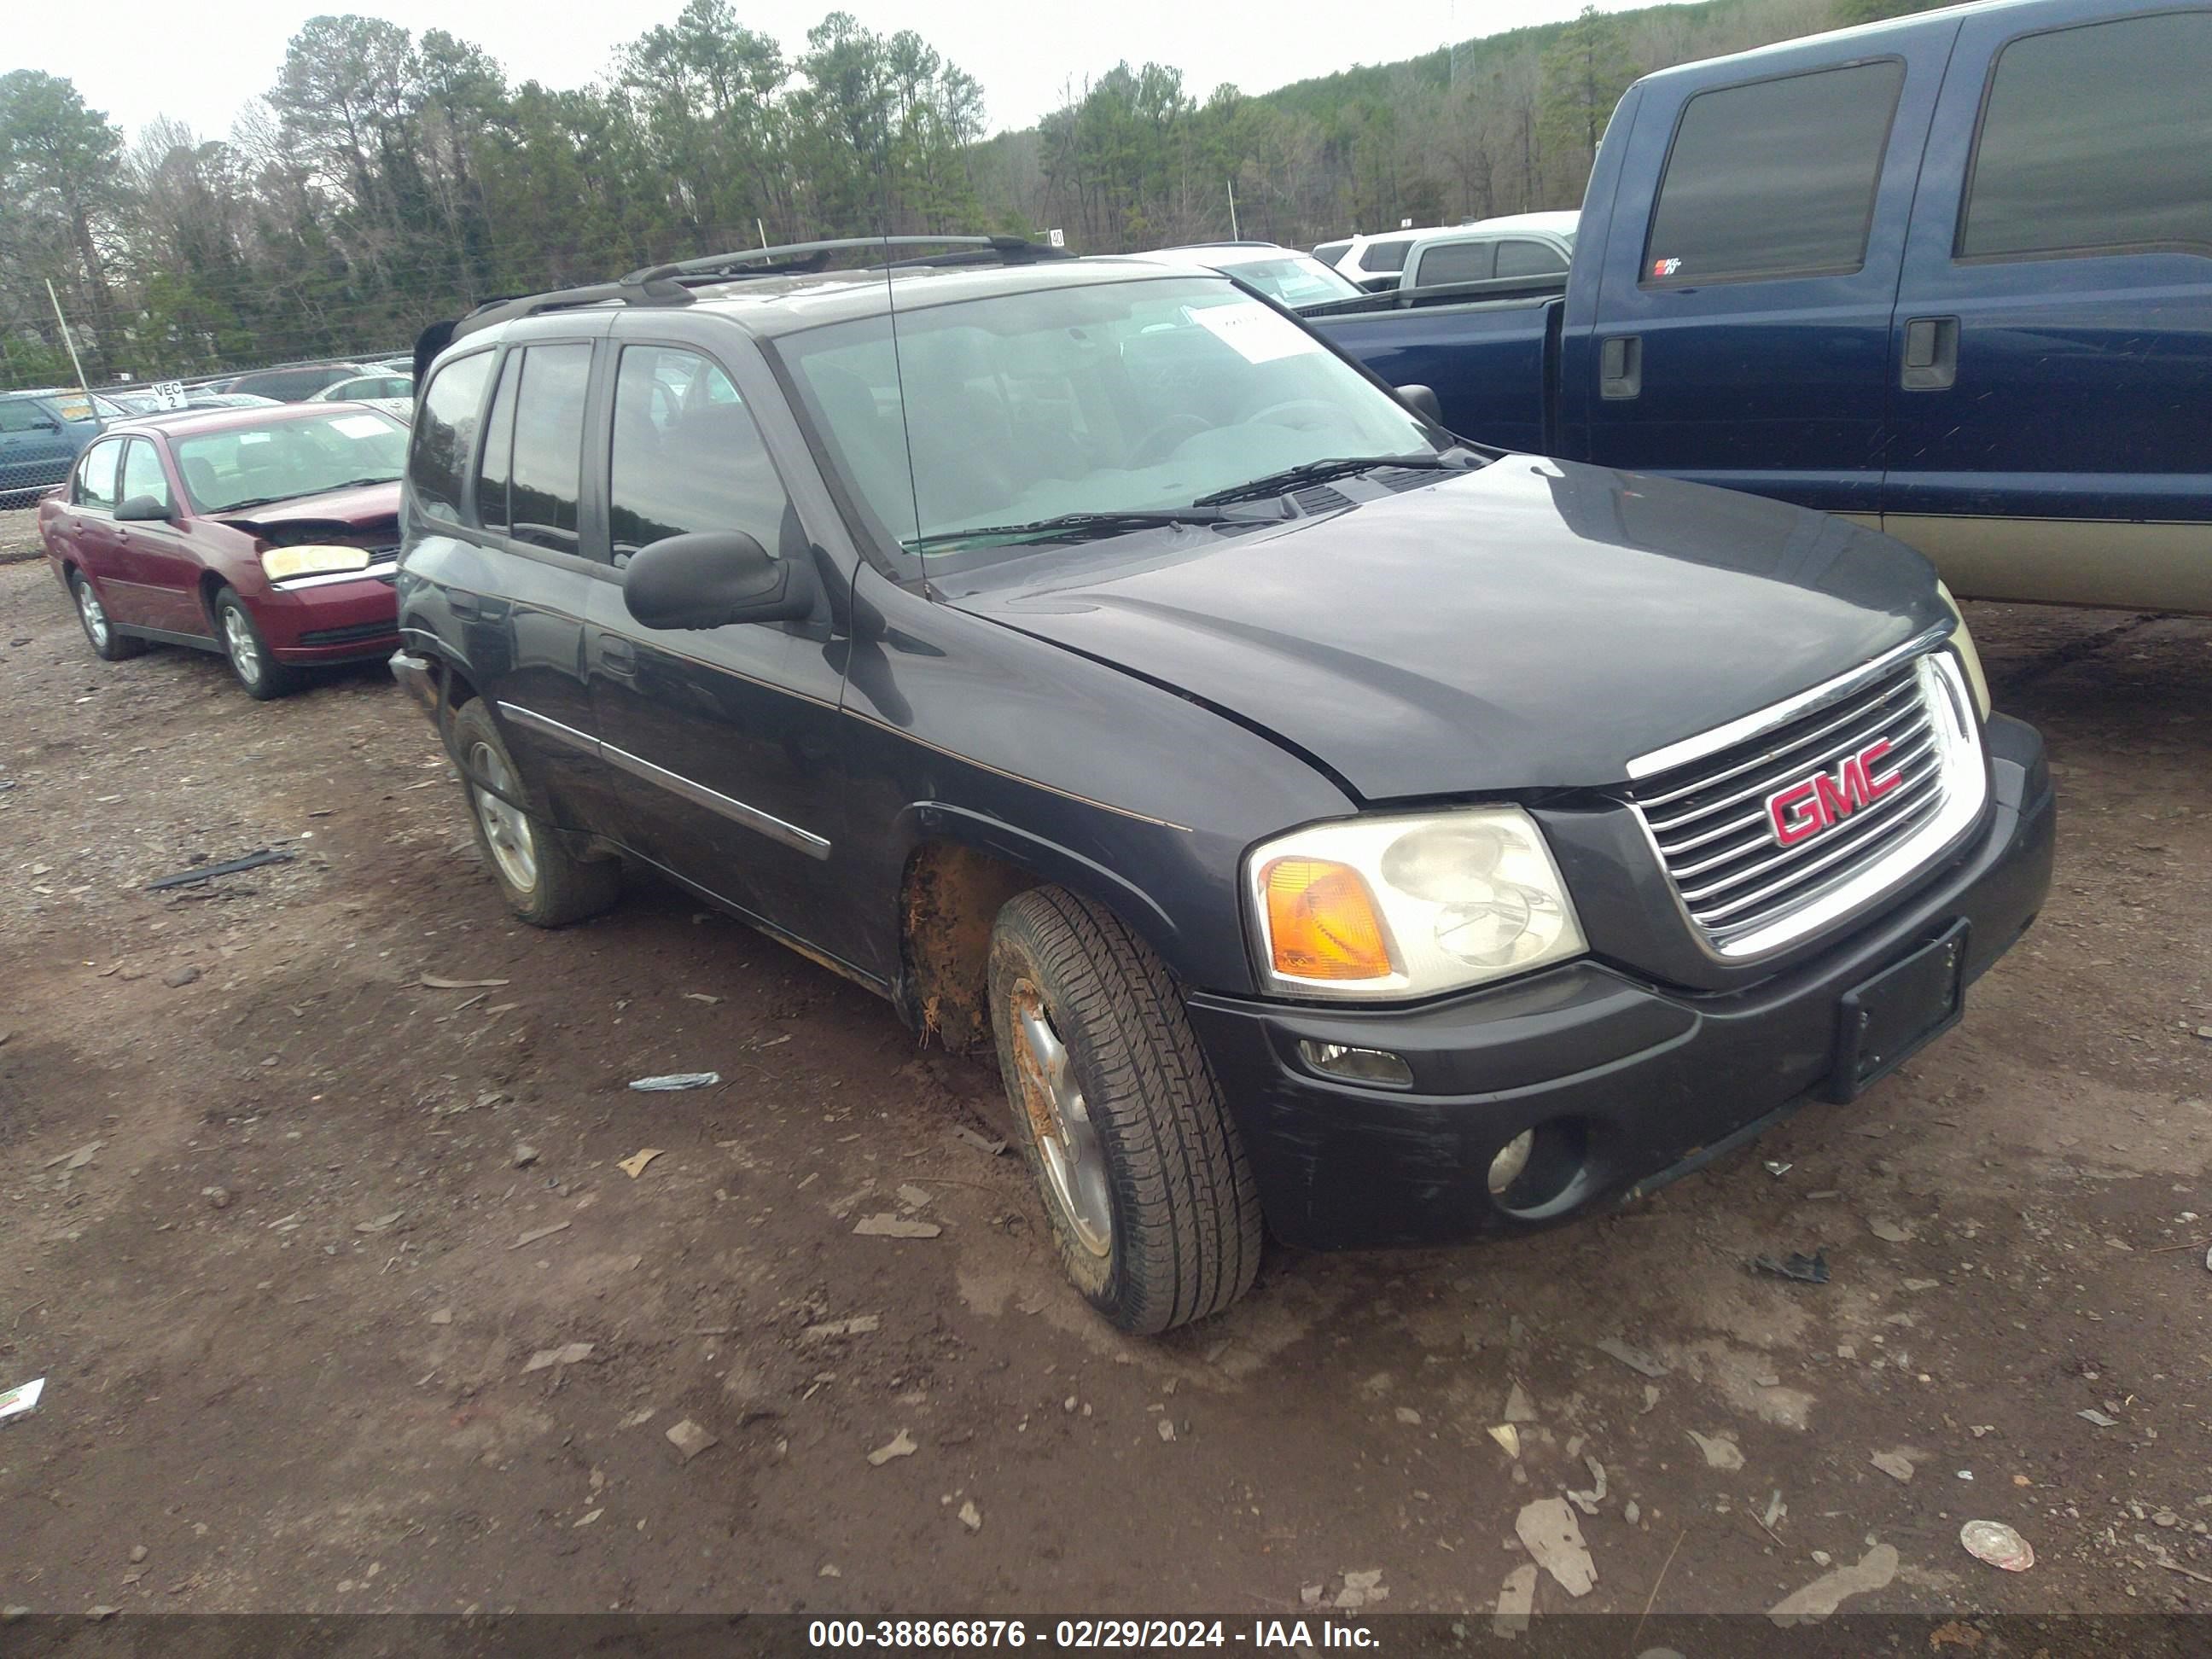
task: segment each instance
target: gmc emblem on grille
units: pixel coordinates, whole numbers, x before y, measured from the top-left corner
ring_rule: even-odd
[[[1892,750],[1890,740],[1882,737],[1845,758],[1833,774],[1824,770],[1768,796],[1765,805],[1776,844],[1787,848],[1820,834],[1898,787],[1903,780],[1897,769],[1878,770]]]

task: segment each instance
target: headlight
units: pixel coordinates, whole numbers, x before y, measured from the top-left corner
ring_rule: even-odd
[[[1268,988],[1293,994],[1372,999],[1421,997],[1475,985],[1579,954],[1586,946],[1563,882],[1537,827],[1520,808],[1475,808],[1435,815],[1354,818],[1320,823],[1277,837],[1247,854],[1246,886],[1259,969]]]
[[[368,551],[362,548],[323,544],[304,544],[269,550],[259,555],[262,566],[270,580],[279,582],[308,575],[367,569],[370,561]]]
[[[1949,642],[1960,659],[1968,681],[1976,709],[1980,719],[1986,721],[1991,714],[1992,702],[1978,653],[1960,605],[1946,584],[1938,581],[1938,594],[1954,617],[1957,625]]]

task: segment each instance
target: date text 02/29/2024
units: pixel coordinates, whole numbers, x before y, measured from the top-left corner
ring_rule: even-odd
[[[878,1650],[1048,1647],[1060,1650],[1223,1648],[1234,1644],[1259,1649],[1329,1648],[1376,1650],[1380,1644],[1371,1627],[1350,1621],[1271,1619],[1241,1621],[1218,1620],[1069,1619],[1049,1622],[1015,1619],[821,1620],[809,1621],[807,1637],[809,1648]]]

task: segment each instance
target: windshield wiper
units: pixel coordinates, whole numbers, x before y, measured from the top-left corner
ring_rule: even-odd
[[[251,498],[223,505],[209,510],[216,514],[233,513],[249,509],[292,498],[287,495],[268,495],[261,497]]]
[[[1465,470],[1470,464],[1432,451],[1416,454],[1324,459],[1294,466],[1200,496],[1193,505],[1200,507],[1283,495],[1297,487],[1389,466],[1420,470]]]
[[[339,490],[398,482],[398,474],[356,478],[322,487],[312,493],[334,493]]]
[[[1266,522],[1214,510],[1203,502],[1187,507],[1070,513],[1032,522],[947,531],[904,539],[901,544],[911,552],[923,552],[930,548],[988,539],[1024,542],[1072,540],[1116,535],[1161,526]]]

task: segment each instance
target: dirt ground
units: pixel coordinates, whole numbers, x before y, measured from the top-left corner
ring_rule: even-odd
[[[1255,1294],[1228,1316],[1158,1342],[1115,1337],[1061,1288],[1022,1168],[954,1136],[1002,1118],[992,1073],[917,1046],[884,1003],[667,890],[641,888],[600,921],[548,935],[511,923],[474,858],[457,792],[428,726],[378,668],[341,675],[274,706],[246,700],[216,659],[173,651],[100,664],[42,562],[0,567],[0,1389],[44,1376],[44,1409],[0,1431],[0,1602],[42,1610],[650,1610],[1297,1612],[1317,1597],[1391,1611],[1488,1609],[1525,1554],[1514,1522],[1532,1499],[1604,1488],[1579,1521],[1597,1583],[1578,1602],[1544,1577],[1535,1610],[1764,1610],[1834,1567],[1868,1566],[1853,1611],[2202,1608],[2212,1602],[2212,623],[2151,617],[1981,608],[1973,617],[2002,707],[2044,726],[2063,799],[2057,885],[2030,938],[1975,990],[1965,1024],[1853,1109],[1813,1107],[1764,1143],[1626,1214],[1506,1246],[1455,1253],[1271,1257]],[[2012,1523],[2038,1558],[2016,1577],[1970,1558],[1957,1534],[1975,1516]],[[1825,1287],[1753,1277],[1753,1253],[1824,1249],[1833,1272]],[[161,893],[149,879],[267,847],[292,861]],[[890,1211],[939,1223],[936,1238],[854,1237],[857,1218]],[[623,1086],[644,1073],[714,1069],[719,1089],[648,1096]],[[665,1432],[689,1419],[719,1442],[685,1462]],[[1518,1385],[1517,1459],[1492,1437]],[[1664,1374],[1648,1377],[1595,1345],[1613,1338]]]

